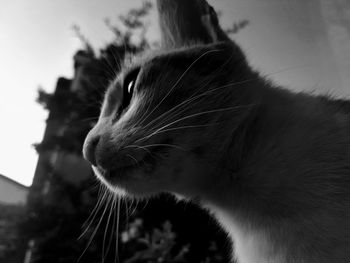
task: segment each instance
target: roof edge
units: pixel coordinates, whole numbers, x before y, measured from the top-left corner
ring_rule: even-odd
[[[0,179],[3,179],[24,189],[29,189],[30,187],[31,186],[26,186],[8,177],[1,174],[0,175]]]

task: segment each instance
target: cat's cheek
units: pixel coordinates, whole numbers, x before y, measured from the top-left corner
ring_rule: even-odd
[[[211,170],[208,166],[208,161],[204,161],[197,157],[188,155],[180,161],[178,162],[182,164],[175,169],[174,168],[167,178],[168,182],[167,181],[169,191],[175,194],[183,197],[187,199],[191,199],[201,195],[205,194],[206,190],[213,186],[212,182],[209,180],[211,172]]]

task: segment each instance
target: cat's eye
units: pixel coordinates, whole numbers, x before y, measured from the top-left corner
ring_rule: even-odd
[[[140,70],[140,68],[135,68],[137,69],[134,69],[126,75],[126,76],[123,83],[123,95],[122,110],[126,109],[129,105],[133,96],[135,88],[136,81]]]

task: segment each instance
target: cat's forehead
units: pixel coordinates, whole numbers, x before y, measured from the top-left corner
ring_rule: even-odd
[[[201,53],[205,53],[210,47],[207,45],[194,45],[192,46],[184,47],[175,49],[167,50],[153,50],[135,55],[130,55],[126,56],[122,65],[122,69],[121,73],[124,74],[129,71],[137,67],[148,66],[156,66],[160,64],[164,66],[165,65],[174,65],[170,62],[174,62],[179,60],[188,58],[192,57],[194,58],[198,57]]]
[[[158,63],[162,60],[163,60],[167,57],[171,56],[174,52],[175,51],[147,51],[149,52],[144,52],[134,55],[129,54],[131,55],[126,56],[123,62],[122,67],[122,73],[124,73],[133,69],[137,67],[141,67],[147,65]]]
[[[143,73],[147,72],[151,69],[154,70],[157,68],[162,69],[166,66],[166,62],[170,59],[172,52],[158,51],[150,51],[126,56],[121,66],[121,69],[116,78],[114,79],[113,84],[120,82],[122,82],[129,73],[139,68]]]
[[[193,68],[192,73],[204,74],[209,74],[211,70],[220,66],[222,62],[226,62],[232,58],[232,43],[219,43],[215,44],[202,44],[179,48],[179,49],[150,51],[134,55],[130,55],[125,58],[121,70],[114,83],[122,83],[126,76],[136,70],[142,72],[140,74],[142,81],[148,81],[165,79],[165,77],[177,72],[183,72],[184,69]],[[207,72],[202,73],[203,70]],[[196,72],[199,68],[200,70]]]
[[[168,56],[173,52],[165,51],[149,51],[137,54],[130,54],[125,57],[121,65],[121,69],[116,76],[111,82],[109,86],[109,90],[107,90],[107,96],[114,91],[114,87],[122,85],[122,84],[129,73],[138,70],[143,72],[143,76],[145,75],[150,76],[145,72],[149,72],[151,68],[154,70],[158,64],[160,68],[164,68],[164,63],[162,63],[166,58]]]

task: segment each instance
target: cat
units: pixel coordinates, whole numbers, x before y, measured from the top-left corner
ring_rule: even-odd
[[[106,92],[99,119],[85,140],[83,152],[100,181],[114,193],[145,199],[161,192],[169,192],[181,198],[198,200],[202,206],[210,210],[227,232],[234,244],[234,258],[240,263],[350,263],[350,102],[345,100],[335,100],[325,97],[292,92],[277,86],[259,75],[248,63],[240,47],[224,35],[209,43],[198,41],[176,45],[136,58],[126,64]],[[161,28],[163,39],[171,31],[162,24]]]

